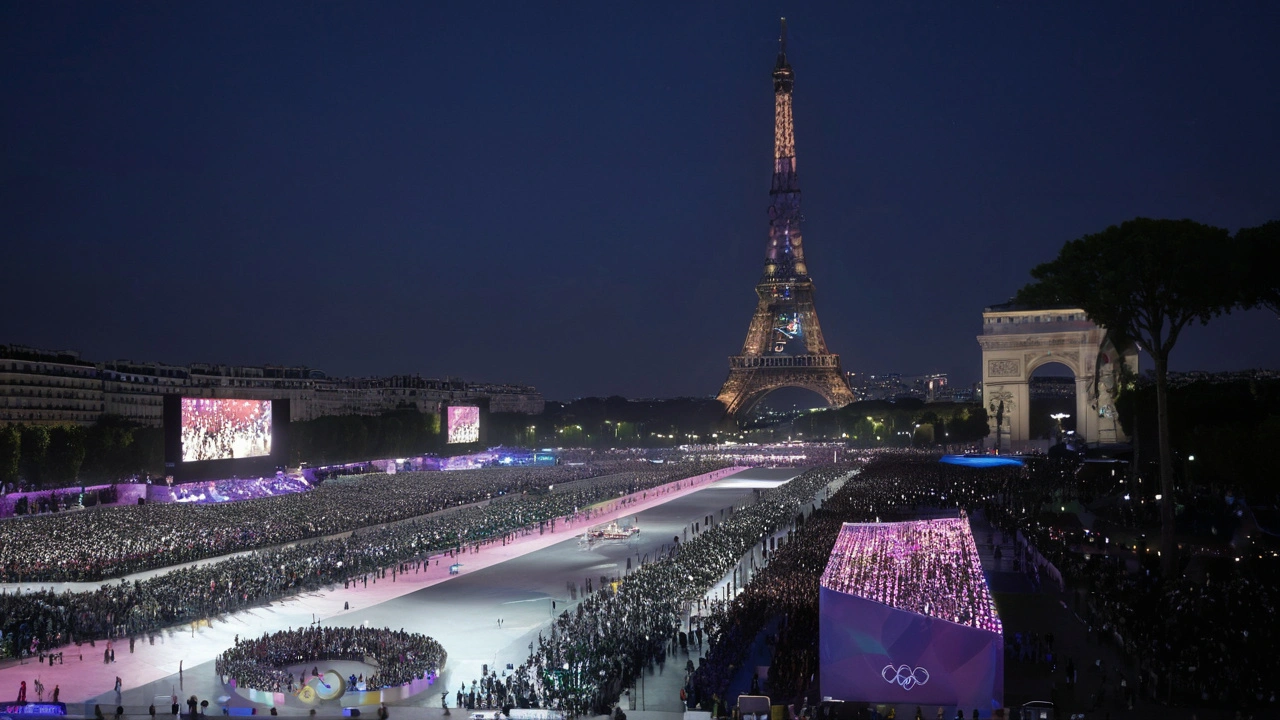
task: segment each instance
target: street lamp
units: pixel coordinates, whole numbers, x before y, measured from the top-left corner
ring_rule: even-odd
[[[1050,415],[1051,419],[1055,420],[1056,424],[1056,435],[1059,440],[1061,438],[1063,430],[1061,421],[1072,416],[1070,414],[1058,412],[1060,413],[1054,413]]]

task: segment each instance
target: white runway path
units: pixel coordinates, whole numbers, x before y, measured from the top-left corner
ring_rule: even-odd
[[[479,675],[481,663],[501,667],[524,660],[528,642],[551,621],[553,600],[562,611],[571,599],[567,583],[580,584],[588,577],[623,574],[629,557],[634,563],[647,554],[651,557],[688,524],[723,508],[750,503],[754,489],[776,486],[801,471],[747,471],[731,468],[647,491],[594,508],[591,520],[557,524],[557,532],[527,535],[504,547],[500,542],[460,556],[462,574],[449,577],[447,555],[424,571],[376,581],[300,595],[214,621],[163,631],[152,644],[140,637],[132,654],[127,640],[115,642],[116,662],[107,666],[102,659],[103,644],[64,647],[65,664],[50,667],[33,661],[0,669],[0,698],[15,693],[20,680],[27,680],[29,700],[34,700],[33,681],[39,675],[46,688],[46,698],[58,684],[64,703],[99,702],[109,711],[118,703],[135,710],[154,702],[167,708],[169,693],[209,699],[212,711],[217,697],[232,694],[213,673],[212,659],[232,644],[234,636],[250,637],[318,621],[334,627],[366,623],[425,633],[440,640],[450,655],[440,686],[455,688]],[[590,525],[638,516],[642,534],[635,540],[582,549],[574,538]],[[439,695],[422,694],[412,700],[413,704],[439,706]],[[125,690],[119,697],[111,690],[118,675]],[[282,714],[306,713],[302,708],[281,707]],[[238,697],[232,704],[248,704]]]

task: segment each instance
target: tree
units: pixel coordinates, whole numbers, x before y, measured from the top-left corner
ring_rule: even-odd
[[[1036,281],[1021,289],[1014,302],[1032,306],[1065,306],[1082,308],[1092,321],[1128,340],[1137,342],[1152,356],[1156,374],[1159,460],[1163,501],[1161,505],[1161,557],[1166,579],[1172,581],[1176,560],[1174,529],[1174,471],[1169,429],[1167,372],[1169,357],[1183,329],[1192,322],[1207,323],[1210,319],[1245,303],[1238,250],[1227,230],[1185,220],[1164,220],[1137,218],[1066,243],[1055,260],[1037,266],[1030,272]]]
[[[1245,307],[1263,307],[1280,316],[1280,220],[1270,222],[1258,227],[1241,229],[1235,234],[1241,250],[1236,257],[1246,263],[1242,271],[1245,295],[1243,303]]]
[[[21,453],[21,435],[18,427],[12,425],[0,426],[0,485],[16,482],[19,472]]]
[[[20,430],[21,456],[19,472],[28,485],[38,486],[43,480],[49,443],[49,435],[48,430],[45,426],[29,425],[21,425]]]
[[[100,418],[98,422],[86,429],[84,440],[85,456],[80,475],[82,479],[98,480],[113,482],[144,469],[132,463],[133,447],[135,440],[135,431],[140,428],[134,423],[122,417],[109,415]]]
[[[956,413],[947,423],[946,435],[949,442],[960,444],[975,443],[990,435],[990,425],[989,416],[985,408],[979,405],[965,409]]]
[[[926,447],[934,445],[936,440],[934,423],[924,423],[913,428],[912,443],[912,447]]]
[[[72,425],[60,425],[50,428],[48,435],[47,470],[44,482],[61,486],[67,486],[75,482],[84,460],[86,452],[85,437],[86,433],[83,427]]]

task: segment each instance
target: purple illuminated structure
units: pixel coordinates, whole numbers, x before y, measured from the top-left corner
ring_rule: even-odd
[[[822,694],[839,700],[955,706],[989,711],[1003,706],[1003,649],[1002,626],[985,580],[967,518],[872,524],[845,524],[837,538],[820,587],[820,669]]]

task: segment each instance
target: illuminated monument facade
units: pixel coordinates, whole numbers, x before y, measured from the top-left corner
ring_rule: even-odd
[[[841,367],[839,357],[828,350],[820,327],[814,301],[814,288],[805,263],[800,228],[802,220],[794,138],[792,110],[793,71],[786,58],[786,24],[783,18],[780,48],[773,74],[775,101],[775,152],[770,204],[770,232],[763,275],[755,288],[759,299],[740,355],[730,357],[730,373],[718,396],[730,415],[742,416],[770,391],[786,387],[798,387],[816,392],[835,408],[855,401]]]

